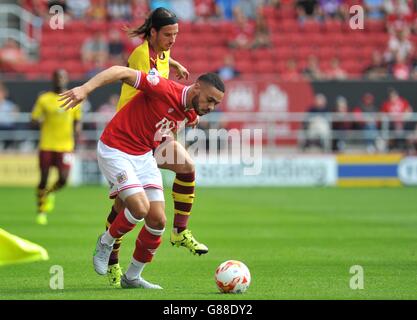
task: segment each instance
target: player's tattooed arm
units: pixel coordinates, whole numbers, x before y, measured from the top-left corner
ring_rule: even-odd
[[[59,95],[61,96],[60,101],[64,101],[61,107],[67,110],[73,108],[86,99],[87,96],[96,89],[98,88],[114,82],[120,81],[120,80],[132,86],[137,87],[140,76],[136,70],[129,68],[121,66],[113,66],[99,73],[88,81],[82,85],[69,90]]]

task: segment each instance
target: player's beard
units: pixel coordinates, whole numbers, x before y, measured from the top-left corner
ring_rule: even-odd
[[[207,113],[203,113],[200,109],[198,101],[199,101],[199,95],[194,97],[193,97],[191,102],[194,109],[196,113],[200,116],[202,116],[206,114]]]

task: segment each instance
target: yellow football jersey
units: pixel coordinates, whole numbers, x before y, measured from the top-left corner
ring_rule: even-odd
[[[59,106],[62,105],[63,101],[58,101],[60,97],[56,92],[47,92],[39,95],[32,112],[32,119],[39,121],[41,125],[39,149],[44,151],[67,152],[72,152],[74,148],[74,120],[80,120],[82,115],[80,104],[71,110],[66,111]]]
[[[144,42],[140,45],[133,51],[129,57],[128,62],[128,66],[131,68],[148,73],[151,69],[150,62],[149,48],[148,41],[144,39]],[[119,100],[117,107],[117,112],[132,99],[131,98],[137,94],[138,90],[124,83],[123,83]],[[169,78],[169,64],[170,50],[162,52],[164,53],[164,59],[157,58],[157,69],[160,75],[165,78]]]

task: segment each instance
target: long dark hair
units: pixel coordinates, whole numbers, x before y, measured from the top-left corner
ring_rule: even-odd
[[[133,37],[140,36],[144,39],[148,38],[151,33],[151,29],[154,28],[158,31],[165,25],[173,24],[177,23],[177,18],[175,14],[171,11],[162,7],[160,7],[153,10],[143,24],[137,28],[127,29],[128,36]]]

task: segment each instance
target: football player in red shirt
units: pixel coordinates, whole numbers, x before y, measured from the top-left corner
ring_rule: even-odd
[[[155,69],[148,74],[122,66],[113,66],[97,75],[81,86],[64,92],[61,99],[66,101],[62,105],[67,111],[81,102],[94,90],[107,84],[121,80],[141,91],[123,108],[114,117],[106,127],[98,143],[97,154],[99,167],[110,184],[110,197],[118,196],[129,210],[118,215],[108,230],[99,237],[93,259],[94,268],[98,274],[105,275],[109,259],[114,241],[133,229],[139,220],[144,219],[145,223],[138,236],[131,264],[121,279],[121,287],[126,288],[138,287],[154,289],[162,289],[159,285],[150,283],[143,279],[141,274],[146,264],[150,262],[160,244],[166,222],[164,197],[162,189],[162,179],[153,152],[161,143],[169,143],[177,129],[184,125],[198,123],[198,117],[213,111],[223,98],[225,87],[221,79],[214,73],[203,74],[189,87],[160,77]],[[168,154],[165,161],[170,161]]]

